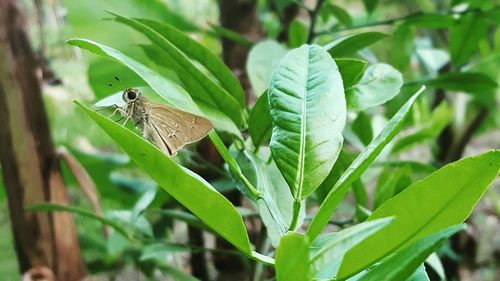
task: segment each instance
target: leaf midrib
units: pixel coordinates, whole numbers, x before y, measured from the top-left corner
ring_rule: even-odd
[[[305,154],[306,128],[307,124],[306,120],[307,116],[307,98],[309,79],[310,56],[311,48],[312,47],[308,46],[307,51],[307,57],[305,70],[306,70],[305,76],[304,87],[304,93],[302,101],[302,109],[301,128],[299,156],[297,176],[298,176],[298,182],[297,193],[295,197],[300,202],[302,195],[304,176]]]

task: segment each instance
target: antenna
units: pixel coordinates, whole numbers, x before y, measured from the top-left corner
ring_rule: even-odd
[[[123,88],[123,84],[120,79],[116,76],[115,75],[114,80],[116,80],[120,86],[118,87],[117,87],[111,83],[108,83],[108,86],[119,90],[123,90],[119,88]]]

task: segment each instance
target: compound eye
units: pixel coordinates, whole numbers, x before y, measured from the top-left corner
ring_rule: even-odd
[[[127,92],[127,96],[129,100],[135,100],[137,97],[137,93],[134,91],[131,90]]]

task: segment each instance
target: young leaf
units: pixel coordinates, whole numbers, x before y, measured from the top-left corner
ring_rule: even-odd
[[[135,29],[143,34],[157,46],[161,48],[164,52],[184,69],[190,76],[184,78],[189,79],[191,83],[199,85],[198,89],[203,89],[203,91],[199,91],[189,94],[197,96],[201,99],[217,108],[226,115],[239,127],[242,125],[242,108],[233,96],[230,95],[222,86],[211,79],[204,73],[181,51],[173,44],[154,29],[137,20],[113,14],[115,16],[114,20],[127,25]]]
[[[311,257],[309,262],[311,274],[318,278],[330,278],[335,275],[337,271],[344,254],[357,244],[386,226],[392,222],[393,218],[384,218],[376,221],[365,222],[342,230],[338,232],[326,234],[315,239],[310,247]]]
[[[89,40],[81,39],[73,39],[68,41],[68,44],[82,48],[96,54],[118,61],[132,70],[151,86],[156,93],[165,98],[167,102],[182,110],[206,117],[213,123],[216,128],[224,130],[240,136],[240,132],[232,120],[222,113],[214,106],[199,99],[193,100],[185,90],[173,82],[158,74],[149,68],[127,56],[117,50]]]
[[[465,64],[474,53],[477,50],[479,41],[484,38],[488,27],[488,22],[486,18],[479,16],[474,13],[463,15],[453,23],[450,29],[450,49],[451,59],[455,66],[460,66]]]
[[[273,72],[287,52],[286,48],[277,42],[272,40],[266,40],[255,45],[250,51],[247,59],[246,68],[251,85],[255,95],[260,95],[268,89],[269,81]]]
[[[110,120],[82,105],[78,104],[100,127],[106,131],[140,168],[150,175],[162,188],[216,232],[248,256],[252,256],[248,235],[241,217],[233,205],[223,196],[219,193],[208,183],[196,174],[178,164],[170,158],[165,156],[161,151],[151,144],[131,131]],[[224,220],[219,219],[224,216]]]
[[[421,180],[416,182],[384,204],[373,213],[368,220],[390,216],[396,216],[395,221],[389,226],[359,244],[346,255],[339,271],[339,278],[348,277],[372,264],[402,246],[414,242],[428,234],[449,226],[463,222],[470,214],[473,208],[489,185],[496,177],[500,169],[500,150],[493,150],[482,154],[462,159],[456,162],[447,165]]]
[[[292,48],[296,48],[301,46],[301,45],[306,43],[307,39],[307,33],[308,31],[306,26],[300,21],[296,19],[294,19],[290,24],[288,33],[289,41],[289,46]]]
[[[335,61],[338,67],[342,77],[344,88],[345,90],[352,86],[359,81],[367,66],[367,62],[357,59],[337,58]]]
[[[368,67],[364,73],[360,81],[350,88],[346,90],[346,98],[348,106],[356,110],[360,111],[370,107],[378,106],[392,99],[398,94],[403,83],[403,81],[401,73],[389,65],[385,64],[375,64]]]
[[[334,61],[323,48],[317,45],[305,45],[297,49],[292,50],[284,59],[272,75],[268,93],[270,110],[273,122],[273,130],[270,147],[274,160],[287,182],[296,201],[300,201],[305,198],[315,190],[327,176],[338,156],[343,142],[342,132],[346,121],[346,111],[342,79]]]
[[[268,96],[267,91],[260,96],[252,109],[250,113],[248,128],[254,147],[257,149],[259,146],[268,142],[271,136],[272,130],[272,123],[268,100]]]
[[[364,33],[354,34],[340,38],[331,42],[323,47],[331,54],[333,58],[347,57],[354,54],[358,51],[363,49],[389,36],[385,33],[375,32],[366,32]]]
[[[359,281],[376,281],[380,280],[393,281],[405,280],[410,277],[433,251],[445,240],[452,235],[466,228],[465,225],[456,225],[444,229],[438,232],[427,235],[408,247],[369,271],[369,272],[359,279]],[[411,279],[415,281],[419,279]]]
[[[349,189],[353,182],[358,179],[361,175],[375,159],[379,155],[382,150],[393,138],[401,129],[405,120],[409,113],[411,107],[415,100],[426,87],[421,87],[420,90],[409,99],[392,118],[377,137],[362,151],[341,177],[335,184],[319,208],[307,230],[306,234],[310,239],[314,239],[322,230],[327,224],[332,214]]]
[[[187,55],[198,62],[213,75],[229,94],[231,94],[238,102],[242,108],[245,106],[245,95],[242,87],[238,80],[231,71],[218,56],[214,54],[204,46],[198,42],[172,26],[157,21],[146,19],[135,19],[156,31]]]
[[[276,252],[276,262],[275,266],[276,270],[276,281],[303,281],[310,280],[309,265],[306,261],[309,259],[308,242],[307,237],[298,233],[291,232],[282,238]]]

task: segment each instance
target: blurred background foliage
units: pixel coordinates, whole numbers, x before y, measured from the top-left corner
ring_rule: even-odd
[[[161,215],[160,207],[181,208],[164,192],[156,192],[156,184],[137,168],[95,124],[73,105],[74,100],[92,103],[129,87],[146,87],[145,83],[136,75],[121,65],[69,46],[64,42],[71,37],[87,38],[116,48],[175,81],[179,80],[175,73],[150,60],[139,44],[146,42],[142,35],[124,26],[108,20],[108,11],[132,17],[148,18],[166,22],[187,33],[215,53],[221,53],[220,33],[244,45],[252,47],[247,66],[254,95],[258,97],[264,92],[271,72],[289,48],[296,47],[306,41],[310,15],[301,6],[313,7],[315,1],[296,2],[284,0],[258,1],[259,18],[267,38],[258,44],[219,28],[219,10],[216,0],[45,0],[33,1],[23,0],[23,7],[29,19],[28,26],[34,49],[43,53],[57,81],[49,81],[44,87],[44,97],[54,141],[72,152],[95,181],[106,216],[155,240],[146,247],[140,243],[133,244],[115,233],[105,238],[101,223],[84,216],[76,216],[82,252],[89,271],[98,275],[102,273],[119,276],[128,270],[149,275],[156,266],[177,280],[191,280],[174,267],[184,267],[188,252],[204,250],[187,247],[185,224],[176,222],[171,218],[189,215],[181,212]],[[327,43],[337,38],[366,31],[381,32],[363,40],[373,40],[374,44],[355,55],[372,65],[379,62],[389,63],[403,75],[404,84],[401,93],[383,107],[372,107],[350,117],[346,138],[354,148],[365,147],[420,83],[457,92],[432,107],[433,97],[425,96],[418,100],[408,123],[412,127],[393,143],[392,152],[399,152],[399,161],[390,167],[371,168],[363,177],[363,182],[373,190],[374,206],[379,205],[410,183],[426,175],[439,164],[450,159],[436,157],[440,150],[438,138],[450,125],[454,134],[464,134],[469,122],[484,107],[489,111],[463,154],[469,155],[500,146],[498,91],[491,83],[500,79],[500,30],[496,25],[500,19],[500,9],[481,18],[481,11],[495,10],[500,1],[429,0],[407,1],[373,1],[344,0],[325,2],[316,24],[316,42]],[[475,267],[466,269],[469,280],[498,280],[500,257],[500,185],[492,186],[470,219],[472,226],[470,236],[475,242],[470,264]],[[0,187],[0,280],[18,280],[18,272],[9,224],[4,189]],[[91,206],[67,167],[63,166],[73,206],[90,211]],[[354,214],[363,215],[352,196],[342,204],[335,217],[338,221],[350,220]],[[289,5],[298,5],[297,17],[291,22],[288,30],[283,30],[281,18]],[[196,152],[184,151],[179,156],[181,162],[217,169],[202,162]],[[235,189],[231,179],[225,176],[212,183],[221,191]],[[465,10],[473,11],[460,22],[452,23],[454,14],[459,14]],[[448,247],[443,247],[439,252],[452,258],[460,258]],[[254,215],[252,210],[243,207],[240,212],[249,217]],[[160,244],[166,236],[177,242],[170,245]],[[280,43],[283,32],[287,33],[288,46]],[[180,219],[195,224],[200,222],[190,216]],[[482,73],[481,76],[459,75],[464,72]],[[443,68],[451,69],[448,75],[440,75]],[[450,17],[433,17],[434,14],[446,14]],[[315,195],[321,199],[321,187]],[[207,245],[215,243],[212,235]],[[444,30],[451,25],[448,36]],[[419,18],[422,12],[430,16]],[[367,87],[372,87],[367,77]]]

